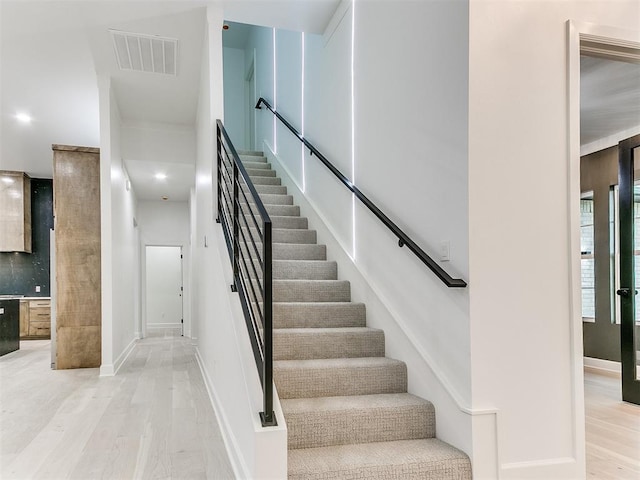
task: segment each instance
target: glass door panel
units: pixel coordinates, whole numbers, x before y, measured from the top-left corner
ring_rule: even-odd
[[[619,203],[620,281],[617,293],[620,297],[621,328],[622,394],[624,401],[640,404],[640,367],[638,363],[640,359],[640,344],[638,332],[638,321],[636,304],[637,290],[640,286],[640,217],[640,171],[636,172],[634,168],[635,162],[640,170],[640,135],[619,143]]]

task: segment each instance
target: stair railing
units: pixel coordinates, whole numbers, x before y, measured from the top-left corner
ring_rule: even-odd
[[[389,218],[343,174],[330,162],[309,142],[278,112],[261,96],[256,105],[255,109],[261,109],[261,105],[265,105],[309,150],[311,156],[315,155],[338,179],[345,186],[398,238],[398,243],[399,247],[407,246],[447,287],[466,287],[467,283],[462,279],[452,277],[425,252]]]
[[[263,390],[263,412],[259,412],[263,427],[278,425],[273,410],[272,302],[272,222],[221,121],[217,119],[217,192],[218,208],[216,221],[222,225],[224,235],[233,269],[233,280],[232,291],[238,292]]]

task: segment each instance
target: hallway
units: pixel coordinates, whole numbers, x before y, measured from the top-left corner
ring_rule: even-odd
[[[0,359],[0,432],[0,477],[4,479],[153,479],[157,478],[188,479],[233,479],[233,473],[194,353],[194,349],[178,330],[164,329],[149,332],[149,337],[140,340],[116,377],[99,378],[97,369],[50,371],[50,341],[22,341],[20,350]]]

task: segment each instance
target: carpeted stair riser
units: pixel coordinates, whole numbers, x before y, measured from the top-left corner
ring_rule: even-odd
[[[274,279],[295,279],[318,280],[337,280],[337,263],[334,261],[315,261],[293,260],[285,261],[281,260],[273,262],[272,270]]]
[[[367,328],[349,328],[316,328],[276,329],[273,333],[273,342],[274,360],[305,360],[314,359],[371,357],[384,356],[385,351],[384,334],[382,330]]]
[[[470,460],[464,453],[437,439],[402,440],[391,442],[378,442],[304,449],[290,449],[288,459],[288,480],[378,480],[382,479],[401,480],[466,480],[472,478]]]
[[[347,281],[335,280],[273,280],[273,302],[349,302],[351,297],[350,290],[350,283]]]
[[[274,260],[272,263],[272,278],[286,280],[337,280],[337,262],[312,260],[308,261],[302,260]],[[261,276],[262,272],[261,262],[257,258],[254,262],[256,272]],[[252,270],[251,278],[256,277]]]
[[[308,229],[308,220],[306,217],[288,216],[283,216],[269,215],[272,223],[272,228],[293,229]],[[253,225],[253,223],[250,216],[246,216],[247,222],[249,222],[249,225]]]
[[[273,323],[274,329],[283,328],[323,328],[362,327],[366,326],[366,309],[363,303],[343,302],[310,303],[296,302],[278,302],[273,304]]]
[[[272,245],[272,256],[273,260],[326,260],[326,245],[308,244],[296,244],[274,243]],[[256,258],[256,255],[251,244],[249,256]],[[262,243],[256,243],[256,246],[259,252],[262,252]],[[242,246],[243,250],[246,247]]]
[[[355,443],[384,442],[400,440],[431,438],[435,437],[435,409],[431,403],[418,397],[405,393],[377,395],[329,397],[302,399],[283,399],[281,403],[287,421],[288,441],[288,449],[312,448]]]
[[[260,161],[258,160],[253,160],[256,159],[264,159],[264,161],[266,161],[266,157],[264,156],[263,152],[253,151],[239,150],[235,150],[238,155],[241,161],[243,160],[256,161]]]
[[[263,185],[280,186],[281,184],[281,179],[277,177],[272,177],[259,176],[255,177],[251,177],[252,182],[254,186]]]
[[[287,194],[287,187],[280,185],[262,185],[254,184],[254,187],[258,194],[273,194],[278,195]],[[249,195],[249,189],[245,186],[243,186],[244,191]]]
[[[384,357],[320,359],[308,360],[284,360],[274,361],[274,378],[280,398],[305,398],[350,395],[361,395],[387,393],[405,393],[407,389],[407,378],[406,365],[402,362]]]
[[[316,232],[312,230],[301,230],[283,229],[273,228],[272,226],[272,241],[276,243],[310,244],[316,244]],[[258,232],[257,228],[251,228],[251,233],[254,239],[259,239],[263,232]],[[248,230],[243,226],[243,231],[245,235],[248,235]],[[249,223],[251,226],[252,222]]]
[[[272,251],[273,259],[280,260],[326,260],[326,245],[298,244],[273,244]]]

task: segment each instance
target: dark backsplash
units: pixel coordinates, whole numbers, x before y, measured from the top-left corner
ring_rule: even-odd
[[[0,294],[24,295],[36,297],[41,296],[46,297],[50,296],[50,231],[53,227],[53,187],[51,179],[39,179],[31,178],[32,231],[32,253],[8,252],[0,252]],[[42,290],[37,294],[34,289],[38,284]]]

